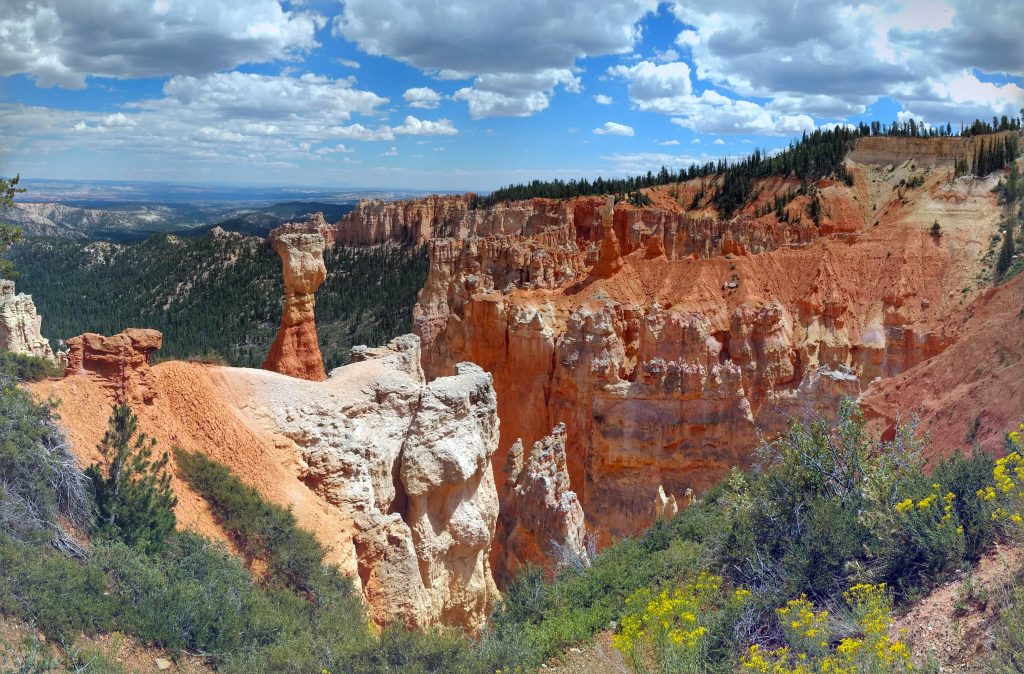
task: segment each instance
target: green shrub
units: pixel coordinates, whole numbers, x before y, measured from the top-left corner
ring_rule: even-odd
[[[48,359],[5,351],[0,351],[0,375],[6,375],[20,381],[40,381],[48,377],[60,376],[62,372]]]
[[[176,526],[176,518],[173,511],[176,501],[170,483],[171,477],[167,467],[169,457],[167,452],[152,460],[156,440],[138,432],[138,419],[127,404],[119,404],[114,407],[108,422],[108,429],[98,447],[104,464],[93,464],[85,472],[92,482],[97,509],[94,532],[103,536],[120,538],[130,545],[138,545],[149,551],[159,549]]]
[[[87,481],[70,451],[68,443],[55,423],[54,405],[47,403],[38,403],[9,378],[0,377],[0,463],[0,531],[18,541],[37,540],[51,543],[69,552],[80,554],[82,550],[72,530],[87,531],[92,512]]]
[[[254,489],[244,484],[224,466],[201,454],[191,453],[175,448],[175,457],[181,477],[191,485],[209,504],[215,516],[247,559],[265,562],[267,579],[299,592],[314,592],[327,581],[330,573],[324,566],[324,551],[311,533],[299,528],[291,512],[268,502]]]
[[[0,533],[0,613],[16,616],[33,624],[51,639],[71,640],[79,633],[92,633],[113,629],[116,599],[106,595],[107,585],[103,571],[95,564],[70,558],[50,547],[37,544],[16,542]]]

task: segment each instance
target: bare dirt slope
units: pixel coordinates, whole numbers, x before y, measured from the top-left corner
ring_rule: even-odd
[[[271,501],[292,509],[300,525],[314,532],[323,544],[331,549],[331,558],[351,574],[356,570],[351,553],[351,526],[343,513],[319,497],[298,479],[292,442],[244,421],[237,408],[225,400],[221,387],[232,387],[233,369],[170,360],[153,367],[148,372],[148,384],[156,393],[154,404],[135,406],[141,430],[157,439],[158,447],[169,451],[174,445],[193,452],[199,451],[226,465],[246,483],[256,488]],[[29,387],[40,397],[52,397],[60,401],[59,414],[77,455],[84,465],[99,460],[97,445],[102,439],[113,402],[109,387],[92,375],[40,382]],[[173,485],[179,501],[176,512],[181,526],[215,538],[225,539],[225,535],[214,521],[205,502],[180,480],[175,477]]]
[[[962,314],[950,316],[946,330],[960,336],[953,344],[940,354],[892,378],[873,383],[863,395],[862,404],[869,414],[883,418],[889,425],[901,416],[905,420],[914,414],[919,417],[922,431],[929,437],[929,451],[934,455],[948,455],[976,444],[992,452],[1002,451],[1004,435],[1024,420],[1024,275],[1019,275],[1006,284],[989,290],[968,306]]]

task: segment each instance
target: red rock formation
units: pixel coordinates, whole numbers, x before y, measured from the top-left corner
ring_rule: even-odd
[[[315,291],[326,278],[326,269],[323,258],[325,243],[323,235],[317,229],[324,222],[321,214],[318,221],[315,217],[306,226],[285,225],[283,230],[274,232],[271,238],[274,248],[282,258],[285,290],[285,300],[280,329],[262,368],[313,381],[322,381],[325,377],[322,355],[319,348],[314,315]]]
[[[117,402],[142,403],[151,403],[156,394],[148,382],[149,358],[152,353],[162,347],[162,334],[157,330],[129,328],[115,335],[108,337],[94,333],[87,333],[67,340],[68,352],[65,376],[92,375],[102,380]]]
[[[613,210],[612,227],[603,227],[598,198],[510,204],[473,216],[483,224],[525,207],[560,215],[530,232],[467,235],[429,241],[431,269],[414,314],[414,330],[423,338],[425,371],[431,377],[461,360],[473,361],[494,375],[504,451],[519,437],[529,447],[559,422],[566,423],[567,469],[590,526],[609,537],[631,533],[653,520],[657,485],[674,494],[704,491],[734,465],[749,465],[760,433],[769,435],[785,427],[787,416],[812,411],[832,414],[843,395],[857,396],[874,378],[894,376],[942,352],[957,335],[943,326],[943,316],[958,313],[977,291],[961,292],[978,274],[980,253],[998,226],[999,210],[990,191],[997,178],[955,180],[945,163],[925,173],[925,185],[914,190],[898,190],[899,180],[925,171],[911,161],[898,165],[849,162],[855,185],[824,181],[817,185],[823,213],[818,227],[806,216],[807,196],[793,200],[791,222],[755,216],[756,203],[728,222],[705,210],[693,214],[667,208],[639,209],[621,204]],[[761,200],[794,187],[783,179],[769,179],[759,186]],[[927,230],[938,217],[945,235],[938,241]],[[506,456],[495,460],[496,479],[502,483]],[[620,255],[613,255],[609,231],[614,233]],[[655,193],[656,203],[671,206],[664,194]],[[620,259],[618,271],[605,266]]]

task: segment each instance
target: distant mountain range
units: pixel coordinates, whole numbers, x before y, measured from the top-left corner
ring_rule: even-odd
[[[75,240],[137,241],[156,234],[173,232],[185,236],[206,234],[215,227],[251,235],[264,236],[273,228],[288,221],[301,220],[320,210],[328,221],[336,221],[353,208],[360,198],[398,199],[418,195],[419,192],[371,190],[329,190],[318,188],[270,188],[239,186],[200,186],[139,182],[23,180],[28,190],[13,207],[0,207],[0,222],[21,227],[27,236],[57,237]]]

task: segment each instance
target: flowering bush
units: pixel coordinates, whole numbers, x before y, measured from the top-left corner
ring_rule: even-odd
[[[738,616],[739,611],[751,596],[747,590],[723,591],[723,578],[702,572],[692,581],[672,592],[666,590],[654,596],[648,589],[641,589],[626,599],[627,614],[622,618],[619,631],[613,638],[613,644],[627,659],[637,672],[660,672],[701,673],[707,671],[709,643],[724,627],[731,627]]]
[[[1007,439],[1010,452],[1005,456],[997,460],[993,472],[993,484],[978,490],[977,494],[991,509],[991,519],[999,524],[1004,534],[1018,536],[1024,533],[1024,454],[1024,438],[1020,435],[1024,428],[1024,424],[1020,424],[1019,430],[1008,434]]]
[[[860,634],[855,637],[844,638],[833,646],[827,627],[828,615],[827,611],[815,612],[813,606],[804,598],[791,601],[777,612],[790,646],[774,649],[765,649],[756,644],[750,647],[741,665],[741,670],[761,674],[904,674],[913,670],[910,649],[901,641],[891,639],[889,635],[892,624],[891,602],[885,585],[858,584],[849,589],[844,595],[853,612]]]

